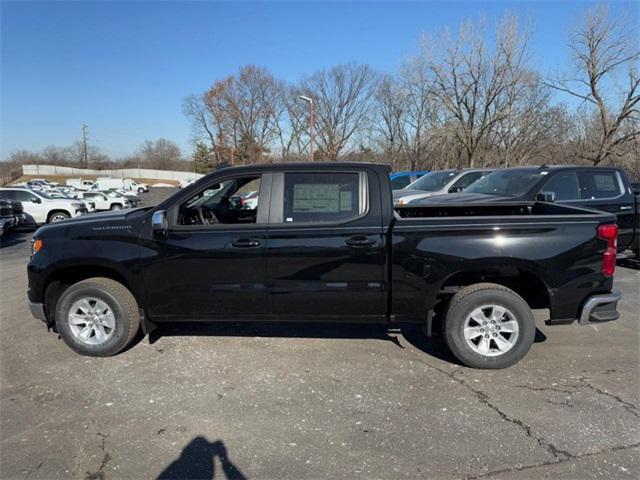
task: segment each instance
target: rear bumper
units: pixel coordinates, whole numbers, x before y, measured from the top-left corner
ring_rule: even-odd
[[[601,294],[590,296],[585,302],[578,320],[581,325],[585,325],[606,322],[615,320],[619,318],[619,314],[617,311],[617,304],[621,297],[620,291],[615,290],[607,294]]]

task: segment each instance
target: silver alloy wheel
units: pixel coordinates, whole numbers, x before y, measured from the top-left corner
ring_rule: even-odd
[[[112,337],[115,331],[115,327],[116,323],[115,316],[109,306],[101,300],[94,297],[84,297],[74,302],[71,307],[68,314],[68,323],[71,331],[75,338],[84,343],[90,345],[99,345],[104,343]]]
[[[66,215],[62,214],[55,214],[51,217],[50,222],[51,223],[53,223],[68,219],[68,217]]]
[[[511,350],[517,341],[519,333],[519,327],[515,315],[509,310],[501,306],[492,304],[489,304],[478,307],[469,314],[465,320],[463,328],[464,330],[464,337],[468,346],[475,352],[484,356],[499,356]]]

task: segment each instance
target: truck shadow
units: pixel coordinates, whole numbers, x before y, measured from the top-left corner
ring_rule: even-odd
[[[421,325],[415,324],[402,324],[395,326],[376,324],[345,324],[333,323],[329,324],[309,323],[244,322],[240,323],[222,322],[211,323],[203,322],[186,322],[161,324],[149,334],[148,340],[150,344],[154,344],[163,337],[182,336],[216,336],[294,338],[355,339],[369,339],[387,341],[392,343],[399,348],[404,349],[406,344],[402,340],[430,356],[453,364],[462,365],[452,354],[439,336],[427,337],[422,330]],[[534,343],[544,342],[547,337],[541,330],[536,329]]]
[[[223,442],[219,440],[211,442],[202,436],[197,436],[190,441],[184,448],[179,457],[163,470],[156,480],[182,479],[198,479],[207,480],[217,478],[223,478],[229,480],[243,480],[247,478],[231,461],[228,456],[227,450]],[[216,470],[214,461],[217,456],[222,468],[221,475],[216,475]]]

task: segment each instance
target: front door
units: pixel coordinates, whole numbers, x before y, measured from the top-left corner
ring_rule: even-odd
[[[269,310],[282,320],[329,320],[344,321],[385,319],[387,287],[384,277],[385,265],[384,243],[380,212],[380,188],[371,188],[367,174],[360,172],[314,172],[274,173],[267,245],[268,297]]]
[[[158,320],[210,320],[257,319],[266,314],[266,271],[264,254],[266,243],[266,215],[261,215],[261,209],[269,203],[265,197],[265,182],[260,175],[243,174],[221,179],[212,184],[204,185],[198,193],[191,197],[179,201],[168,210],[169,229],[166,238],[153,240],[153,251],[143,262],[143,275],[148,294],[147,305],[153,317]],[[240,199],[244,192],[259,190],[261,195],[251,208],[245,208]]]

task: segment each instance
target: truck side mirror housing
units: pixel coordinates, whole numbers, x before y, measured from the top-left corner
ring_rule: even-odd
[[[456,186],[458,187],[452,187],[449,191],[449,193],[455,193],[462,192],[464,188],[460,186]]]
[[[35,196],[31,197],[31,202],[33,203],[40,204],[41,202],[40,198]]]
[[[556,193],[547,191],[548,192],[542,191],[536,195],[536,201],[545,202],[554,202],[555,200],[555,194]]]
[[[631,192],[635,195],[640,195],[640,182],[635,182],[630,184],[630,188]]]
[[[159,210],[154,212],[152,218],[151,224],[152,228],[152,231],[156,234],[160,236],[166,236],[168,229],[168,223],[166,214],[166,210]]]

